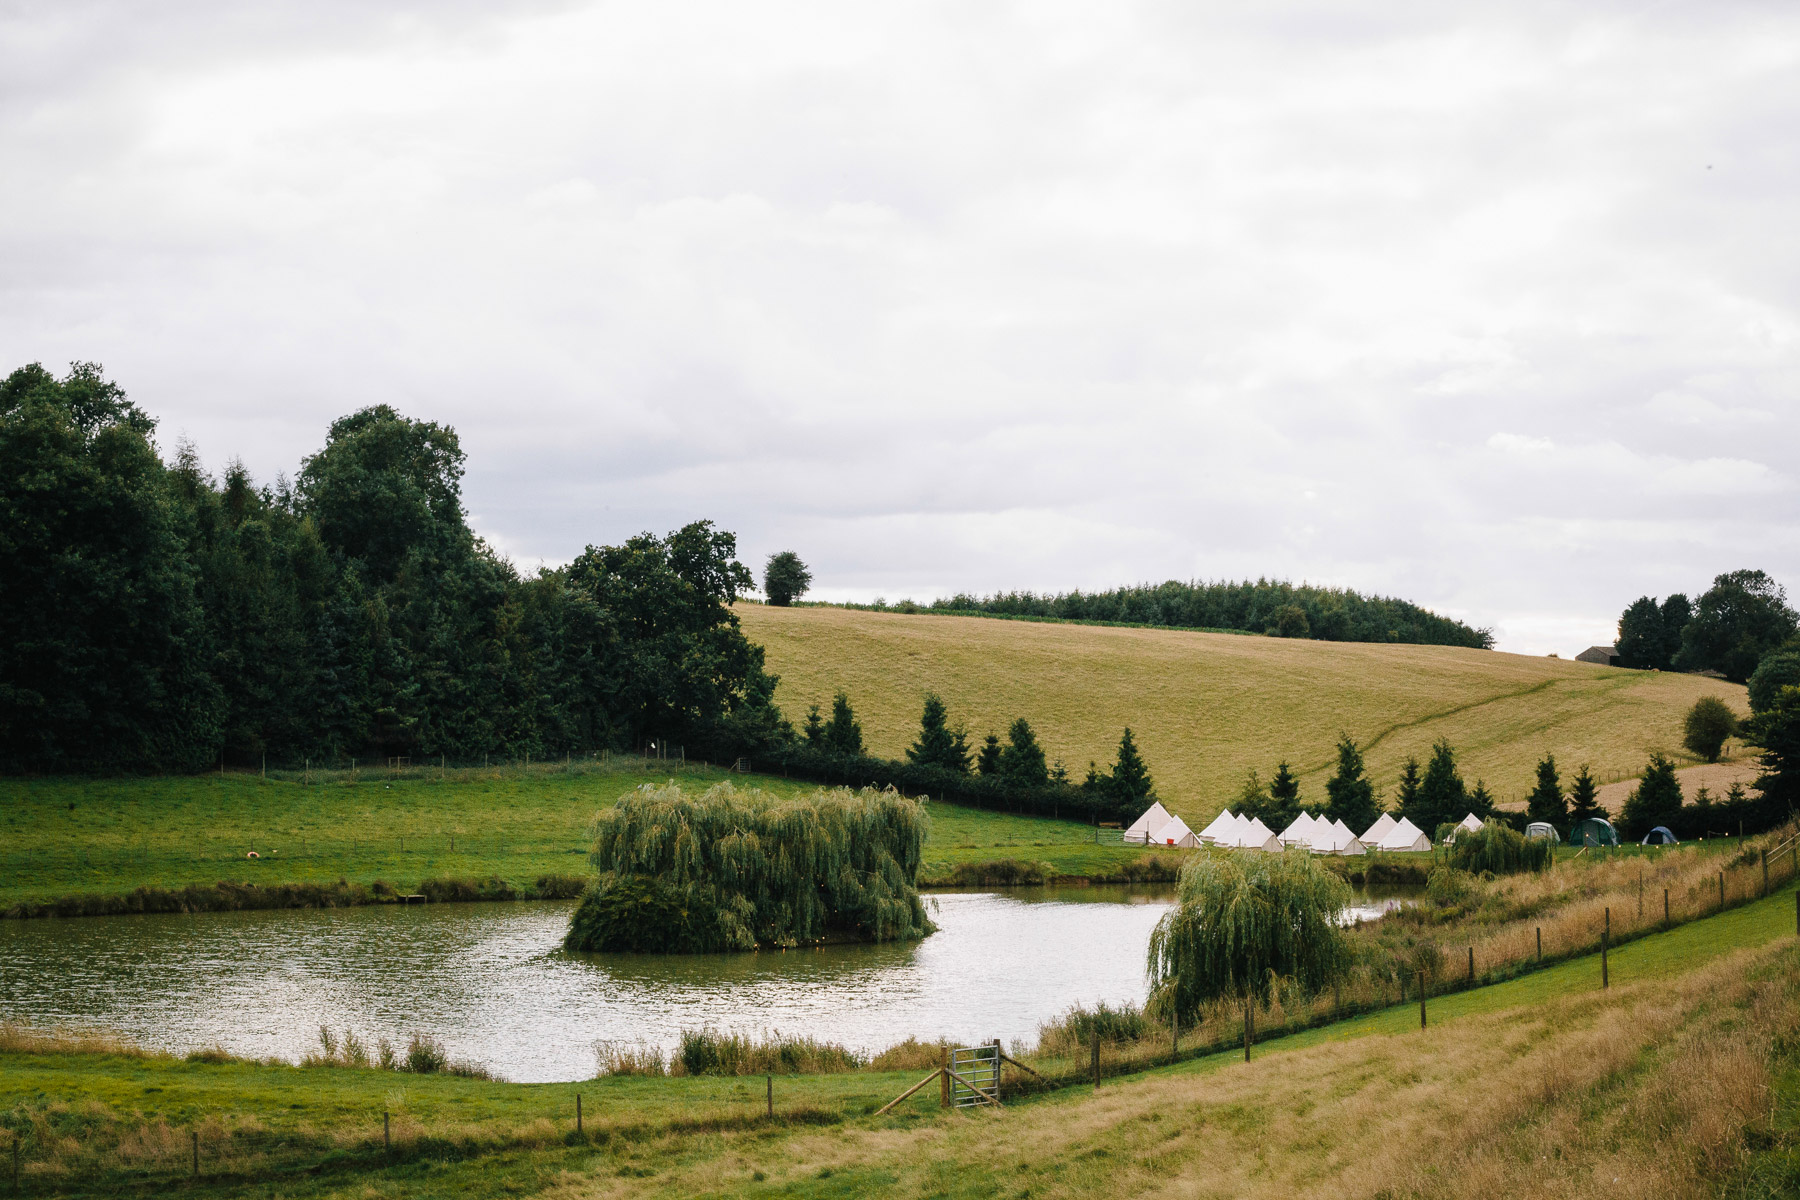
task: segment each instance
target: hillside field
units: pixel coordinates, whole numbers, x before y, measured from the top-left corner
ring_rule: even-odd
[[[1552,752],[1568,777],[1584,761],[1602,782],[1636,777],[1650,752],[1660,750],[1684,765],[1696,761],[1680,747],[1682,717],[1698,697],[1716,694],[1741,714],[1748,711],[1743,687],[1699,676],[1633,671],[1565,660],[1450,647],[1288,640],[1257,636],[740,603],[735,609],[749,637],[767,649],[768,669],[782,677],[776,699],[797,726],[813,702],[828,710],[835,690],[849,694],[871,752],[897,758],[916,734],[923,694],[937,690],[975,742],[1024,715],[1048,750],[1078,779],[1091,759],[1107,765],[1124,726],[1133,728],[1165,803],[1197,828],[1227,804],[1251,767],[1267,778],[1283,757],[1302,775],[1303,799],[1322,800],[1340,730],[1365,746],[1371,775],[1390,801],[1405,756],[1424,758],[1440,735],[1456,745],[1468,783],[1481,777],[1502,803],[1524,799],[1540,755]]]

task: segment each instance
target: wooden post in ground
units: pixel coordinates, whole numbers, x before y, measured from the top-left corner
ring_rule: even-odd
[[[1252,1023],[1252,1014],[1251,1001],[1247,993],[1244,1003],[1243,1034],[1243,1044],[1244,1060],[1247,1064],[1251,1059]]]
[[[1604,990],[1609,986],[1608,963],[1608,956],[1610,937],[1610,907],[1604,909],[1605,923],[1603,928],[1602,951],[1602,985]]]
[[[1001,1039],[995,1038],[992,1043],[995,1056],[995,1069],[994,1084],[996,1101],[1001,1100],[1002,1072],[1004,1058],[1001,1046]]]
[[[1541,926],[1536,928],[1537,958],[1538,962],[1541,963],[1542,957],[1542,941]]]
[[[947,1109],[951,1106],[950,1049],[946,1045],[942,1050],[942,1063],[939,1074],[940,1082],[940,1107]]]
[[[582,1135],[583,1129],[582,1096],[578,1092],[575,1097],[575,1102],[577,1129],[577,1134]]]
[[[1670,923],[1670,909],[1669,890],[1664,888],[1664,924],[1666,929]]]
[[[1769,887],[1768,856],[1766,848],[1762,853],[1761,857],[1762,875],[1762,895],[1766,897],[1768,893]]]
[[[1422,970],[1418,975],[1421,1030],[1427,1028],[1426,979]]]
[[[1468,947],[1468,985],[1473,988],[1475,981],[1475,968],[1473,946]]]
[[[768,1117],[772,1118],[773,1114],[772,1083],[772,1073],[766,1077],[766,1112]]]
[[[1796,936],[1800,939],[1800,891],[1796,891]]]
[[[1725,883],[1723,871],[1718,873],[1719,891],[1719,907],[1721,912],[1725,906]]]
[[[383,1117],[384,1151],[391,1152],[391,1142],[390,1131],[389,1112],[384,1109]]]
[[[192,1173],[194,1178],[198,1180],[199,1174],[198,1137],[197,1130],[191,1130],[192,1158]]]
[[[1096,1025],[1092,1045],[1092,1064],[1093,1084],[1096,1092],[1100,1085],[1101,1074],[1100,1059],[1100,1034]]]

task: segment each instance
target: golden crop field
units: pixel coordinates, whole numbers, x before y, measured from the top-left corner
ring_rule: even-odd
[[[1584,761],[1602,782],[1637,776],[1650,752],[1659,749],[1684,764],[1695,761],[1680,748],[1682,717],[1700,695],[1718,695],[1740,713],[1748,711],[1743,687],[1697,676],[1630,671],[1565,660],[1450,647],[1347,643],[948,616],[741,604],[735,608],[749,637],[767,647],[768,668],[781,677],[777,700],[797,726],[812,702],[828,712],[834,691],[848,693],[872,753],[898,757],[916,735],[922,696],[936,690],[975,742],[1024,715],[1048,750],[1078,779],[1090,761],[1111,762],[1122,727],[1131,726],[1166,804],[1192,824],[1209,819],[1232,798],[1251,767],[1267,778],[1283,757],[1302,775],[1303,799],[1322,800],[1340,729],[1365,746],[1371,774],[1390,801],[1402,762],[1409,754],[1424,759],[1440,735],[1455,745],[1469,784],[1481,777],[1501,802],[1523,800],[1541,754],[1553,752],[1567,777]]]

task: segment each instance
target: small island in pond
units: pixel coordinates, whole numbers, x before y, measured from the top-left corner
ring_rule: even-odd
[[[596,817],[592,862],[599,873],[572,916],[564,947],[576,951],[703,953],[814,945],[829,941],[896,941],[922,938],[934,931],[917,892],[917,877],[929,824],[924,804],[889,790],[821,789],[808,796],[787,799],[722,783],[695,797],[672,784],[639,788]]]

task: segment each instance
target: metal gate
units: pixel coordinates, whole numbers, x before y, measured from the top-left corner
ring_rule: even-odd
[[[995,1104],[999,1103],[1001,1060],[1001,1046],[997,1041],[991,1044],[952,1050],[951,1058],[950,1099],[953,1107],[970,1107],[982,1104]]]

